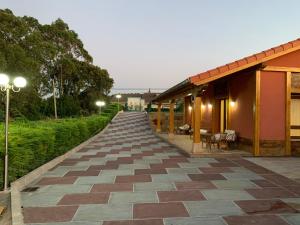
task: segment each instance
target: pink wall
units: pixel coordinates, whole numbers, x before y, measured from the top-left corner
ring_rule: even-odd
[[[253,108],[255,89],[255,72],[248,74],[241,74],[237,75],[230,80],[229,85],[230,98],[236,103],[234,107],[229,106],[230,108],[230,126],[229,128],[237,131],[240,137],[251,139],[253,138],[254,128],[253,112]]]
[[[275,66],[292,67],[300,67],[300,50],[293,52],[277,58],[269,61],[265,63],[266,65]]]
[[[205,109],[201,108],[201,128],[204,129],[212,130],[212,109],[209,109],[208,106],[209,102],[211,104],[213,104],[213,86],[211,85],[210,84],[208,88],[202,97],[202,104],[205,105]]]
[[[260,125],[260,140],[285,140],[285,72],[273,72],[261,71],[261,106],[260,110],[261,114]]]

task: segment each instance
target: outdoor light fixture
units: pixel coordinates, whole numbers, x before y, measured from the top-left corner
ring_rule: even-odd
[[[121,94],[117,94],[115,97],[118,99],[118,112],[119,110],[119,99],[122,97]]]
[[[212,104],[208,103],[208,108],[211,109],[212,108]]]
[[[4,92],[6,92],[6,108],[5,127],[5,150],[4,169],[4,191],[7,191],[8,187],[8,136],[9,116],[9,101],[10,89],[14,92],[19,92],[21,88],[25,87],[27,83],[25,78],[21,77],[20,76],[15,78],[11,84],[8,75],[4,74],[0,74],[0,90]]]
[[[231,107],[233,107],[237,104],[236,103],[235,101],[231,101],[230,104]]]
[[[103,101],[95,101],[97,102],[95,104],[99,107],[100,111],[100,115],[101,113],[101,107],[105,106],[106,103]]]
[[[193,93],[189,93],[188,95],[187,93],[187,96],[191,96],[192,94]]]

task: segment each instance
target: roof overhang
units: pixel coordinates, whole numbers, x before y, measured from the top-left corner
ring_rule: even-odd
[[[170,88],[156,97],[157,98],[153,99],[153,102],[161,102],[165,101],[179,98],[185,95],[187,95],[197,86],[193,84],[189,78],[185,80]]]

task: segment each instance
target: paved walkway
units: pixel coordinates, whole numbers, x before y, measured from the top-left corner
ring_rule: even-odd
[[[124,113],[119,115],[103,136],[54,168],[29,187],[40,187],[33,192],[23,191],[22,196],[23,211],[25,223],[30,224],[77,225],[204,225],[275,225],[300,224],[300,214],[296,214],[300,207],[300,184],[246,160],[242,158],[187,158],[183,156],[173,147],[157,138],[150,130],[145,114],[141,113]]]

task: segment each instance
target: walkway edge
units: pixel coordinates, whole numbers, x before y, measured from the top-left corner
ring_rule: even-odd
[[[23,217],[21,205],[21,197],[20,192],[22,189],[40,176],[46,173],[47,171],[55,166],[74,153],[78,151],[93,141],[98,138],[108,129],[111,124],[120,113],[123,113],[123,111],[119,111],[107,125],[104,129],[94,136],[70,150],[63,155],[59,156],[45,164],[32,171],[24,176],[11,183],[11,205],[12,221],[12,225],[22,225],[24,224],[23,219]]]

